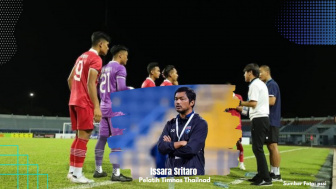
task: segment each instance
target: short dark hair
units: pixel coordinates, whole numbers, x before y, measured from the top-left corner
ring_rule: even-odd
[[[259,72],[259,67],[258,65],[254,63],[249,63],[251,64],[246,65],[243,71],[243,72],[247,72],[252,71],[252,74],[256,77],[257,77],[258,79],[259,75],[260,70]]]
[[[99,31],[95,31],[97,32],[93,32],[93,34],[91,36],[91,40],[92,46],[94,46],[98,44],[101,40],[105,40],[109,42],[110,42],[110,38],[109,35],[106,34],[106,33]]]
[[[110,50],[110,51],[112,55],[112,57],[115,56],[118,52],[123,51],[127,51],[128,53],[128,48],[124,47],[126,46],[120,45],[114,45]]]
[[[148,64],[147,69],[148,74],[150,74],[150,73],[152,70],[153,69],[156,67],[157,67],[160,65],[156,62],[152,62]]]
[[[265,65],[261,65],[263,66],[260,66],[260,68],[264,68],[263,69],[271,74],[271,70],[269,66]]]
[[[192,89],[188,87],[181,87],[177,89],[174,95],[174,99],[176,95],[176,93],[181,92],[185,92],[187,97],[188,97],[189,101],[189,103],[192,101],[194,101],[194,105],[191,107],[194,107],[196,99],[196,94],[193,89]]]
[[[175,67],[172,65],[168,65],[163,69],[162,73],[164,78],[168,78],[170,71],[174,69]]]

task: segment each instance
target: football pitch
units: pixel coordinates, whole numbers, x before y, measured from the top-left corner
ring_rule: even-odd
[[[110,182],[109,179],[112,171],[112,167],[108,160],[109,150],[106,144],[106,148],[103,165],[104,171],[108,172],[108,177],[96,179],[94,184],[87,185],[70,183],[66,177],[68,171],[69,161],[69,155],[72,139],[18,138],[0,138],[0,189],[31,188],[68,189],[91,188],[99,189],[114,188],[121,188],[125,189],[132,188],[145,188],[149,189],[166,188],[173,186],[168,182],[150,182],[140,182],[137,178],[133,182],[125,183]],[[332,149],[324,148],[316,148],[292,146],[278,146],[281,153],[281,165],[280,172],[285,183],[304,182],[316,182],[316,176]],[[231,168],[230,174],[225,176],[217,175],[206,175],[197,177],[200,179],[210,179],[210,183],[206,182],[184,182],[174,183],[174,188],[191,188],[195,189],[216,188],[221,188],[214,185],[214,182],[219,181],[226,184],[231,188],[257,188],[259,187],[250,186],[250,182],[243,179],[248,179],[245,174],[251,172],[256,172],[256,162],[250,145],[244,145],[244,153],[246,170],[244,171],[237,168]],[[94,148],[97,140],[91,139],[88,144],[87,157],[84,164],[83,171],[87,178],[93,179],[92,175],[95,169],[94,152]],[[272,188],[311,188],[307,185],[296,186],[286,185],[282,182],[273,182]],[[125,169],[120,172],[127,176],[131,176],[130,170]],[[265,153],[268,154],[268,150],[264,147]],[[194,176],[189,179],[195,179],[197,176]],[[267,160],[269,155],[266,155]]]

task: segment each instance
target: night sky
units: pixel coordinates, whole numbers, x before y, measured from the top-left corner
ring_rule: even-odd
[[[83,1],[75,1],[51,0],[38,2],[23,1],[23,11],[17,23],[14,35],[17,41],[17,51],[14,57],[8,62],[0,65],[0,113],[5,114],[60,116],[69,116],[68,109],[68,103],[70,92],[67,85],[67,78],[78,56],[89,49],[91,44],[90,37],[92,32],[100,30],[109,34],[112,38],[111,45],[122,44],[129,48],[129,60],[126,67],[128,73],[127,80],[127,85],[138,89],[147,76],[146,66],[149,62],[158,61],[162,70],[165,65],[172,64],[177,68],[180,84],[224,84],[229,81],[236,86],[236,92],[242,95],[246,99],[248,86],[243,77],[243,67],[249,63],[266,64],[272,68],[272,76],[279,84],[282,96],[282,117],[316,117],[332,115],[336,113],[336,91],[335,87],[336,59],[336,48],[333,44],[328,46],[316,45],[303,46],[295,44],[282,37],[275,28],[275,19],[281,9],[282,1],[215,1],[211,0],[197,1],[188,0],[178,1],[107,1],[97,0],[90,3]],[[103,58],[103,65],[112,59],[110,54]],[[33,98],[28,97],[30,92],[36,93]],[[161,83],[163,79],[159,78],[157,85]]]

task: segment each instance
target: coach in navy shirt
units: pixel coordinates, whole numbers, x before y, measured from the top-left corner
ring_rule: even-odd
[[[165,167],[173,170],[176,168],[197,169],[197,175],[205,175],[205,164],[204,151],[205,143],[208,131],[208,126],[206,121],[198,114],[193,111],[193,108],[195,104],[196,96],[195,92],[190,88],[186,87],[182,87],[177,89],[175,93],[175,98],[174,102],[176,111],[179,113],[176,118],[174,118],[167,122],[164,128],[161,136],[158,142],[158,148],[160,153],[164,154],[168,154],[168,159],[166,160]],[[177,175],[173,171],[173,175]]]
[[[260,70],[260,79],[266,83],[268,89],[269,95],[269,102],[270,112],[269,116],[270,122],[270,131],[267,136],[268,137],[266,141],[267,146],[270,153],[270,166],[271,164],[270,175],[273,181],[282,181],[280,173],[280,159],[281,161],[280,154],[278,148],[279,129],[281,126],[281,101],[280,90],[278,84],[273,80],[271,76],[271,71],[268,65],[262,65],[259,70]]]

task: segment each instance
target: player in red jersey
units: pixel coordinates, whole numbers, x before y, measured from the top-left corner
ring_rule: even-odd
[[[151,62],[153,63],[149,63],[147,67],[147,71],[149,75],[146,79],[142,84],[141,88],[153,87],[157,86],[155,84],[155,80],[159,78],[160,76],[160,70],[159,66],[157,62]]]
[[[165,79],[160,86],[165,86],[178,85],[178,80],[177,82],[178,76],[177,71],[173,65],[167,65],[164,69],[162,73],[162,74]]]
[[[86,178],[82,173],[83,164],[86,156],[87,144],[90,138],[92,130],[94,129],[93,121],[100,122],[102,115],[100,108],[96,85],[97,85],[97,80],[102,67],[102,60],[100,56],[104,56],[108,53],[110,37],[103,32],[97,31],[92,34],[91,38],[92,44],[91,49],[78,57],[68,79],[69,90],[71,91],[69,103],[69,108],[72,130],[76,131],[76,137],[71,146],[70,159],[70,166],[67,178],[74,183],[91,183],[95,181]]]
[[[148,70],[149,75],[143,83],[141,87],[142,88],[152,87],[156,87],[155,83],[154,81],[160,77],[160,69],[158,65],[158,63],[154,62],[150,63],[149,63],[147,67],[147,72]],[[150,154],[153,157],[156,164],[156,168],[165,168],[165,162],[167,158],[168,154],[164,155],[162,154],[158,151],[158,147],[156,143],[151,149]],[[164,177],[167,175],[158,175],[155,177]]]
[[[242,138],[241,138],[237,141],[236,146],[239,151],[240,151],[239,156],[239,168],[243,170],[245,170],[246,169],[244,163],[244,151],[243,147],[241,143]],[[224,111],[231,113],[232,117],[233,116],[239,117],[239,125],[235,128],[241,130],[242,130],[241,117],[241,110],[239,107],[238,109],[234,108],[229,108]],[[238,94],[233,93],[233,97],[239,99],[239,100],[243,100],[242,96]]]

